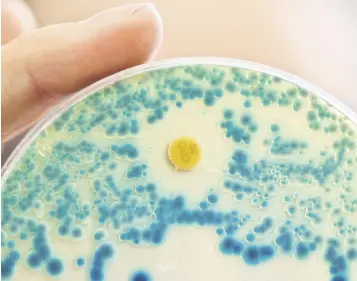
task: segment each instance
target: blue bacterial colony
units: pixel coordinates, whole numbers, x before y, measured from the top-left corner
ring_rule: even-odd
[[[159,247],[170,238],[169,230],[183,228],[204,228],[217,234],[217,254],[237,259],[248,266],[255,267],[283,257],[289,257],[299,263],[317,254],[326,266],[330,281],[357,281],[351,274],[357,263],[357,148],[356,125],[325,102],[305,90],[277,77],[245,69],[221,66],[197,66],[175,67],[153,71],[115,83],[91,95],[70,108],[39,134],[5,179],[2,190],[2,253],[1,274],[2,280],[22,280],[16,273],[18,267],[24,267],[30,272],[42,268],[49,278],[60,278],[68,270],[84,271],[85,280],[104,281],[111,262],[120,269],[120,259],[125,259],[117,249],[117,245],[126,244],[138,247]],[[159,126],[172,112],[185,112],[185,106],[197,106],[197,114],[201,114],[201,108],[208,116],[213,109],[221,111],[216,124],[205,124],[218,130],[231,149],[228,161],[221,171],[221,184],[207,186],[207,193],[193,203],[186,189],[180,194],[170,192],[170,188],[155,178],[145,150],[138,142],[142,133]],[[79,243],[84,237],[91,238],[90,253],[77,252],[71,261],[57,248],[54,240],[61,239],[62,243]],[[127,281],[151,281],[151,273],[134,269]],[[286,114],[272,121],[263,121],[273,110]],[[290,123],[295,119],[300,120],[299,126],[289,131]],[[223,208],[223,200],[227,200],[228,193],[231,209]],[[161,151],[155,151],[160,158],[168,148],[163,146]],[[224,100],[236,98],[236,103],[228,102],[223,106]],[[90,219],[94,229],[87,226]]]
[[[152,280],[150,276],[147,272],[142,270],[139,270],[137,271],[132,275],[128,281],[152,281]]]

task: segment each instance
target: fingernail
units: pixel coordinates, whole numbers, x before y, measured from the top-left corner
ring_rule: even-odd
[[[155,4],[153,3],[143,3],[139,5],[136,10],[133,14],[139,13],[143,12],[144,13],[148,12],[154,15],[161,24],[162,24],[162,19],[160,14]]]
[[[155,4],[148,2],[146,3],[140,3],[133,5],[129,5],[123,6],[124,9],[128,9],[129,15],[134,14],[138,12],[143,12],[148,11],[152,12],[157,13],[157,9],[155,5]]]
[[[139,7],[135,13],[136,14],[141,14],[145,17],[145,14],[149,14],[155,18],[156,25],[157,37],[156,48],[152,51],[151,56],[147,60],[151,60],[156,57],[157,54],[159,50],[159,46],[160,46],[163,39],[164,28],[163,27],[163,21],[159,12],[156,7],[153,3],[143,3],[143,5]]]
[[[15,0],[11,1],[5,1],[8,6],[8,7],[12,12],[19,20],[21,23],[22,27],[25,32],[28,32],[33,30],[37,28],[37,21],[29,5],[23,0],[19,0],[13,1]]]
[[[153,14],[160,19],[161,19],[155,5],[152,3],[140,3],[134,4],[126,5],[105,10],[81,22],[84,23],[94,22],[97,24],[103,24],[117,22],[128,17],[133,15],[138,14],[149,12]]]
[[[141,3],[137,9],[138,10],[143,11],[147,10],[148,11],[158,12],[157,9],[156,5],[153,3],[148,2],[146,3]]]

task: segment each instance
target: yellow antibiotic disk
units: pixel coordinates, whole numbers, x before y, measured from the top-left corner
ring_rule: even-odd
[[[192,138],[188,137],[181,137],[172,142],[169,147],[168,154],[170,160],[177,170],[191,170],[200,162],[201,158],[201,150],[196,140]]]

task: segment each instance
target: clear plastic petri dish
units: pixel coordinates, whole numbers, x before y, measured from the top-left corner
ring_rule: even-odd
[[[22,141],[2,169],[2,280],[88,280],[93,281],[116,280],[142,281],[155,280],[286,280],[357,281],[357,115],[333,97],[302,79],[269,67],[249,62],[223,58],[185,58],[150,63],[121,72],[98,82],[79,92],[51,111]]]

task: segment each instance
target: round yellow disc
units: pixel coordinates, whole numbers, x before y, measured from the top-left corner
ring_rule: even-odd
[[[176,169],[183,170],[191,170],[198,164],[201,159],[201,150],[196,140],[192,138],[188,137],[182,137],[177,139],[170,144],[168,152],[170,160]]]

